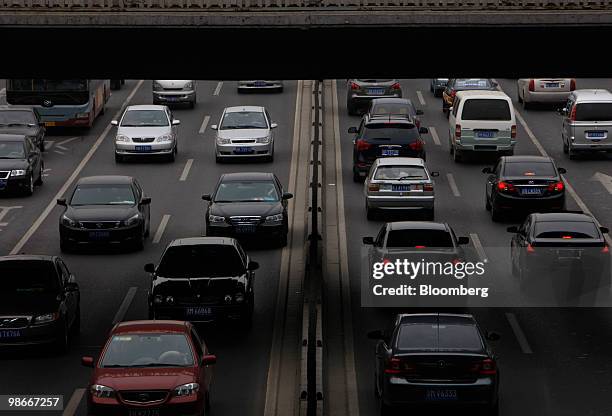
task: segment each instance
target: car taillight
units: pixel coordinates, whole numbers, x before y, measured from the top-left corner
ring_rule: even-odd
[[[517,129],[516,125],[512,125],[511,130],[511,138],[516,138],[517,130]]]
[[[460,138],[461,136],[461,125],[457,124],[455,128],[455,137]]]
[[[369,150],[372,146],[372,144],[363,139],[358,139],[356,142],[357,151],[364,151]]]
[[[570,112],[569,119],[571,121],[576,121],[576,105],[574,105],[571,110]]]
[[[424,249],[427,247],[423,245],[418,245],[414,247],[417,249]]]
[[[563,238],[561,239],[572,239],[572,236],[567,235],[565,235],[561,237]]]
[[[557,181],[559,182],[552,183],[548,185],[548,190],[552,192],[560,192],[564,190],[564,183],[561,181]]]
[[[432,191],[434,190],[433,185],[434,184],[424,184],[423,186],[423,190],[426,191]]]
[[[401,362],[402,361],[398,358],[393,357],[393,358],[388,359],[386,363],[386,367],[384,371],[387,374],[399,374],[401,371],[400,366]]]
[[[490,359],[487,358],[482,361],[480,367],[480,374],[483,375],[494,375],[497,373],[496,364],[494,360]]]
[[[571,79],[570,82],[570,91],[574,91],[576,88],[576,81],[575,79]]]
[[[423,149],[423,144],[422,140],[418,139],[408,145],[412,150],[419,151]]]
[[[610,253],[609,252],[609,247],[606,243],[602,249],[601,248],[601,253],[606,254]]]
[[[397,82],[395,83],[391,86],[392,91],[393,90],[397,90],[401,89],[401,87],[400,83]]]
[[[535,251],[535,250],[532,244],[529,243],[526,248],[526,251],[530,253],[534,253]]]
[[[353,82],[350,83],[351,90],[356,90],[360,89],[359,85],[357,83]]]
[[[533,92],[535,89],[535,80],[533,79],[532,78],[529,82],[529,87],[528,85],[529,91]]]
[[[500,181],[499,183],[498,181],[497,187],[500,192],[514,192],[515,190],[515,188],[513,184],[504,181]]]
[[[380,189],[380,185],[378,184],[369,184],[368,186],[368,190],[374,192],[378,192]]]

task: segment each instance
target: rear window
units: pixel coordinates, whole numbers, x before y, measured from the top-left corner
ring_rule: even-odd
[[[581,103],[576,105],[576,121],[612,121],[612,103]]]
[[[0,275],[2,278],[2,283],[0,286],[0,294],[7,295],[15,295],[31,293],[54,293],[58,291],[59,287],[57,273],[54,264],[50,261],[23,260],[0,261]]]
[[[422,246],[426,247],[445,248],[450,248],[454,247],[451,235],[446,230],[432,230],[415,229],[411,230],[394,230],[390,231],[387,240],[387,248],[413,247]]]
[[[166,278],[185,278],[208,277],[229,277],[243,274],[245,270],[244,264],[238,252],[233,246],[227,245],[196,245],[174,246],[170,247],[165,253],[157,270],[157,274]]]
[[[551,222],[538,222],[535,226],[535,234],[536,238],[575,239],[594,239],[600,237],[598,230],[594,223],[585,221],[581,222],[577,221],[571,222]]]
[[[415,115],[412,106],[408,104],[392,103],[383,103],[379,104],[373,104],[372,111],[371,110],[372,115],[390,115],[388,114],[397,115]]]
[[[454,82],[453,87],[458,90],[485,89],[489,89],[493,86],[488,79],[459,79]]]
[[[462,120],[481,120],[504,121],[511,121],[511,112],[508,102],[504,99],[491,99],[473,98],[465,100],[461,117]]]
[[[504,169],[504,176],[523,176],[527,177],[534,176],[542,176],[551,177],[556,176],[556,172],[554,167],[552,163],[546,162],[519,162],[515,163],[506,163]]]
[[[375,180],[398,180],[421,179],[429,179],[425,170],[422,166],[410,166],[406,165],[402,166],[396,166],[390,165],[388,166],[379,166],[376,171],[374,177]]]
[[[397,338],[397,348],[400,350],[428,350],[451,351],[481,351],[483,347],[480,336],[475,326],[471,325],[460,325],[454,324],[450,325],[440,324],[407,324],[400,327]]]
[[[369,124],[364,130],[363,138],[367,140],[380,140],[398,142],[411,142],[419,138],[418,130],[414,124],[400,124],[387,123],[383,124]]]

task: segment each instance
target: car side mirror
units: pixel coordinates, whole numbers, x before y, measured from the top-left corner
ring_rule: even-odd
[[[429,131],[427,127],[420,127],[419,129],[419,133],[421,134],[425,134],[429,133]]]
[[[565,168],[560,167],[558,168],[557,169],[560,174],[564,174],[568,172],[567,171]]]
[[[433,171],[429,173],[431,174],[430,175],[433,177],[439,177],[440,173],[437,171]]]
[[[493,173],[493,171],[491,167],[486,167],[482,169],[482,173],[489,174]]]
[[[85,356],[81,358],[81,363],[83,366],[93,368],[94,366],[94,358],[90,356]]]
[[[511,227],[507,227],[507,232],[512,233],[518,233],[518,227],[516,226],[509,226]]]
[[[213,124],[214,125],[212,125],[209,127],[213,130],[217,130],[218,129],[218,125]]]
[[[147,205],[151,203],[151,197],[143,197],[141,201],[142,206],[143,205]]]
[[[291,193],[283,193],[282,198],[284,200],[292,199],[293,198],[293,194]]]
[[[498,341],[501,337],[499,333],[492,331],[487,331],[486,335],[486,339],[490,341]]]
[[[206,201],[211,201],[212,198],[210,194],[203,194],[201,198]]]
[[[152,263],[146,263],[144,267],[145,272],[152,273],[156,272],[155,271],[155,265]]]
[[[463,236],[459,237],[458,236],[457,243],[459,245],[465,245],[469,243],[469,237]]]
[[[57,205],[63,206],[67,206],[67,203],[65,198],[59,198],[61,199],[57,199]]]
[[[178,125],[180,124],[180,120],[176,119],[173,119],[172,121],[172,125]]]
[[[604,234],[608,234],[609,232],[609,228],[601,226],[600,229],[600,231]]]
[[[374,238],[372,237],[363,237],[363,244],[368,245],[374,245]]]
[[[566,114],[566,108],[558,108],[557,111],[558,114],[563,116],[564,115]]]
[[[454,111],[454,107],[452,106],[448,108],[448,114],[452,113]]]
[[[217,360],[217,359],[216,355],[208,354],[210,355],[205,355],[203,356],[201,361],[202,365],[212,365],[216,364]]]
[[[423,110],[418,109],[417,111],[416,109],[416,115],[422,115],[424,114]]]
[[[270,127],[273,129],[277,128],[278,126],[278,124],[276,123],[271,123]]]
[[[356,127],[349,127],[348,132],[349,133],[353,134],[357,134],[358,132],[358,131]]]
[[[259,269],[259,263],[255,261],[250,261],[248,264],[247,269],[250,271],[254,271],[258,269]]]
[[[111,123],[111,125],[116,126],[118,126],[118,120],[112,120]]]
[[[383,331],[379,330],[375,330],[367,333],[367,337],[370,339],[378,340],[382,340],[385,339],[385,335]]]

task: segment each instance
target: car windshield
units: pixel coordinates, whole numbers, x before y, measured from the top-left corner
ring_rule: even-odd
[[[16,111],[13,110],[9,111],[0,111],[0,126],[20,125],[35,126],[37,125],[37,120],[33,113],[29,111]]]
[[[576,107],[575,121],[612,121],[612,103],[578,103]]]
[[[394,124],[386,123],[384,124],[370,124],[366,126],[363,136],[364,139],[369,140],[377,140],[397,142],[411,142],[419,138],[419,133],[415,125],[410,123],[402,124]]]
[[[279,202],[279,195],[275,185],[272,181],[229,181],[220,184],[214,199],[215,202]]]
[[[372,115],[408,115],[415,116],[416,112],[411,104],[399,103],[383,103],[379,104],[373,104],[372,111],[371,110]]]
[[[390,165],[388,166],[379,166],[376,170],[374,177],[375,180],[397,180],[420,179],[428,179],[427,173],[422,166],[400,165]]]
[[[169,125],[168,118],[165,111],[161,110],[128,110],[125,114],[121,122],[121,126],[126,127],[161,127]]]
[[[466,99],[461,116],[461,120],[480,120],[503,121],[511,121],[511,112],[508,102],[504,99],[493,99],[473,98],[471,99]]]
[[[490,89],[492,86],[488,79],[457,79],[454,83],[454,89],[459,90],[483,90]]]
[[[156,272],[159,276],[166,278],[226,277],[239,276],[245,272],[245,266],[242,259],[234,246],[228,245],[219,245],[205,244],[203,245],[191,245],[171,246],[165,252]]]
[[[24,144],[21,142],[14,141],[16,142],[0,142],[0,159],[25,159],[25,151]]]
[[[101,367],[190,367],[194,365],[193,353],[185,335],[153,332],[148,334],[137,333],[133,334],[117,334],[112,337],[101,361]]]
[[[402,230],[392,230],[388,233],[386,248],[406,248],[421,247],[425,248],[429,247],[440,248],[453,248],[453,243],[452,238],[448,231],[442,230],[412,229],[406,229]]]
[[[14,295],[32,293],[54,293],[58,291],[58,279],[56,270],[53,261],[27,260],[0,261],[0,275],[2,278],[2,284],[0,284],[0,295]]]
[[[226,112],[221,123],[220,130],[237,129],[267,129],[268,127],[264,114],[260,111],[242,111],[238,112]]]
[[[130,185],[124,184],[112,185],[114,184],[104,185],[94,184],[96,185],[78,185],[73,194],[70,205],[74,206],[85,205],[136,205],[135,196]]]
[[[481,351],[483,347],[480,335],[474,325],[423,323],[416,324],[404,324],[399,329],[397,337],[397,349],[401,350],[448,351]]]
[[[535,226],[535,234],[536,238],[571,239],[594,239],[599,238],[599,233],[594,223],[585,221],[564,221],[562,222],[550,221],[544,222],[537,222]]]
[[[524,176],[529,177],[534,176],[553,177],[557,175],[553,164],[549,162],[512,162],[505,164],[504,171],[504,176]]]

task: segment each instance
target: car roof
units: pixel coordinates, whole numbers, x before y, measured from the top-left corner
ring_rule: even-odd
[[[237,241],[233,238],[227,237],[189,237],[187,238],[182,238],[173,240],[168,246],[180,246],[203,245],[228,245],[235,246]]]
[[[536,222],[557,222],[561,221],[572,222],[587,222],[596,223],[593,217],[587,214],[575,212],[555,212],[553,213],[538,213],[532,214]]]
[[[0,262],[5,261],[13,261],[26,260],[30,261],[34,260],[45,261],[54,261],[56,258],[56,256],[48,255],[23,254],[22,254],[14,255],[0,256]]]
[[[225,110],[226,113],[237,112],[264,112],[264,107],[260,106],[235,106],[231,107],[226,107]]]
[[[553,162],[553,159],[547,156],[522,155],[517,155],[515,156],[503,156],[501,159],[507,163],[526,162]]]
[[[378,166],[393,165],[414,165],[425,166],[425,162],[421,158],[405,157],[387,157],[383,158],[376,158],[376,162]]]
[[[267,172],[236,172],[234,173],[226,173],[221,176],[220,181],[231,181],[252,180],[273,180],[275,174]]]
[[[15,142],[20,141],[24,141],[24,140],[26,136],[22,134],[0,134],[0,141],[11,141]]]
[[[77,184],[79,185],[86,184],[130,184],[133,182],[133,178],[129,176],[115,175],[101,175],[97,176],[84,177],[80,178]]]
[[[112,334],[133,333],[144,332],[142,333],[153,332],[165,332],[184,333],[188,331],[189,325],[187,322],[174,320],[136,320],[134,321],[126,321],[117,323],[111,332]]]
[[[167,107],[163,105],[144,104],[140,104],[142,105],[131,105],[127,107],[125,111],[138,110],[163,110]]]
[[[447,231],[449,226],[445,223],[434,222],[424,221],[400,221],[394,222],[387,223],[388,231],[397,230],[411,230],[415,229],[428,230],[442,230]]]
[[[510,100],[509,96],[502,91],[492,90],[466,90],[462,91],[458,91],[456,94],[457,97],[464,98],[502,98]]]
[[[576,99],[580,101],[612,101],[612,93],[605,89],[579,89],[581,90],[576,90],[571,93],[576,97]]]
[[[432,324],[462,324],[477,325],[473,315],[469,314],[438,313],[416,313],[414,314],[398,314],[396,317],[396,323],[401,324],[421,323]]]

